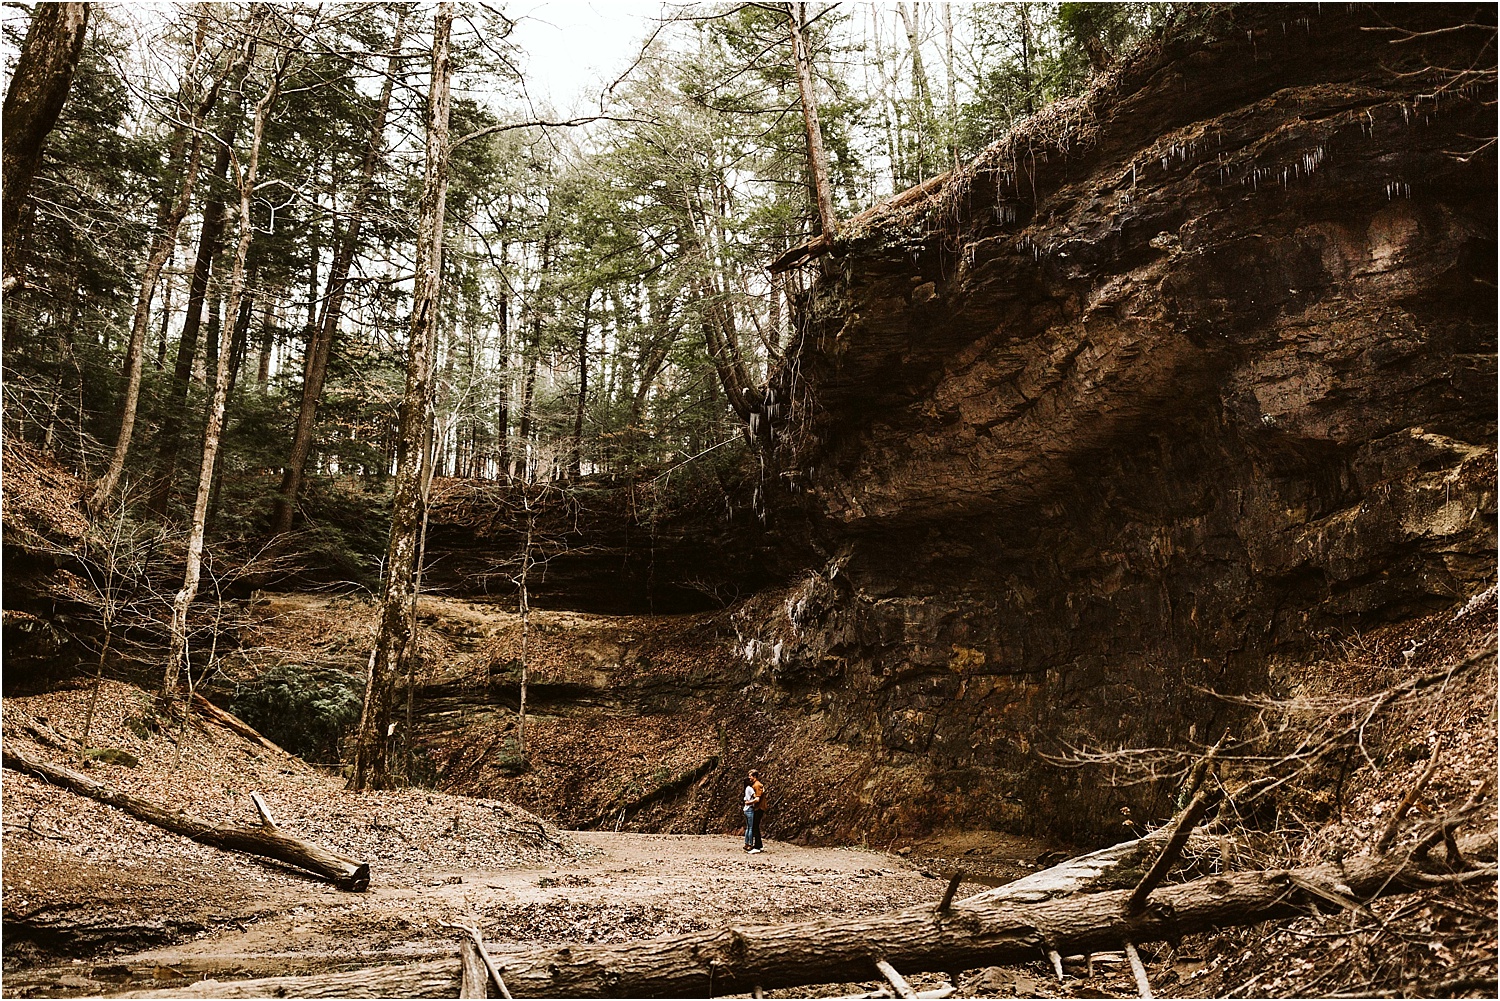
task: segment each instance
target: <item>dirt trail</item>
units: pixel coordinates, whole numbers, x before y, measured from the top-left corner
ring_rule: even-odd
[[[265,910],[185,942],[99,961],[82,960],[6,974],[5,991],[12,996],[68,996],[181,984],[193,979],[268,976],[351,968],[375,963],[438,958],[454,953],[455,935],[441,923],[476,923],[498,950],[510,944],[553,942],[615,942],[745,921],[779,921],[810,916],[862,915],[938,898],[945,884],[936,872],[892,855],[859,848],[809,848],[770,841],[764,854],[745,855],[739,837],[573,832],[582,857],[569,863],[460,872],[431,871],[420,885],[377,885],[365,894],[347,894],[311,882],[295,896],[282,892],[261,901]]]

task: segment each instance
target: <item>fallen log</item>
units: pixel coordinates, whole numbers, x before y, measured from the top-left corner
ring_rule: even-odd
[[[238,717],[214,704],[200,693],[194,692],[192,698],[192,706],[205,718],[267,750],[289,757],[289,753]]]
[[[940,190],[950,179],[952,172],[947,171],[904,191],[855,215],[841,226],[841,234],[857,233],[863,231],[873,219],[882,214],[897,211],[931,196]],[[837,242],[826,235],[819,235],[800,245],[791,248],[781,254],[768,265],[768,271],[774,274],[779,273],[833,250]]]
[[[62,735],[31,717],[22,716],[19,721],[22,729],[40,743],[55,749],[66,751],[71,753],[77,749],[78,745],[77,741]]]
[[[940,971],[1034,960],[1051,950],[1085,953],[1174,938],[1187,933],[1300,915],[1316,910],[1324,898],[1305,887],[1323,887],[1362,901],[1430,886],[1446,869],[1445,863],[1412,858],[1360,858],[1290,870],[1244,872],[1160,887],[1138,915],[1125,913],[1131,889],[1084,894],[1029,904],[968,899],[954,904],[946,916],[927,904],[860,920],[841,918],[768,926],[724,929],[622,944],[528,948],[496,956],[512,992],[521,997],[685,997],[749,992],[758,985],[765,989],[867,981],[877,958],[911,972]],[[459,987],[459,964],[452,962],[378,967],[346,973],[227,982],[203,981],[171,991],[177,997],[382,997],[453,996]],[[1492,832],[1464,841],[1463,856],[1494,860],[1495,836]],[[1459,876],[1463,879],[1494,880],[1495,868],[1491,865]],[[147,991],[130,996],[164,996]]]
[[[825,235],[821,235],[807,242],[789,249],[773,260],[768,266],[768,271],[773,274],[781,273],[803,262],[827,252],[832,249],[834,242]]]
[[[1208,809],[1213,797],[1207,789],[1196,794],[1189,805],[1171,826],[1167,841],[1133,891],[1127,903],[1127,910],[1131,913],[1137,913],[1145,907],[1153,889],[1160,884],[1179,857],[1190,838],[1197,823]]]
[[[465,938],[460,942],[461,982],[459,995],[460,999],[487,999],[489,978],[487,969],[477,947],[471,938]]]
[[[32,775],[73,792],[120,809],[143,821],[211,847],[272,859],[313,873],[341,888],[357,892],[367,889],[370,881],[369,865],[322,846],[285,834],[269,822],[257,828],[243,828],[212,824],[117,790],[80,773],[6,747],[0,757],[5,768]]]

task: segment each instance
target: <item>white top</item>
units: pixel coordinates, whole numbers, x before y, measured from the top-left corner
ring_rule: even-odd
[[[753,806],[758,802],[758,798],[755,793],[754,786],[747,783],[744,793],[744,805],[748,807]]]

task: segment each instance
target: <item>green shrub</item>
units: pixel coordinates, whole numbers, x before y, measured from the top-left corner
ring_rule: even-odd
[[[230,706],[231,711],[288,751],[311,761],[329,763],[338,761],[343,740],[358,721],[361,710],[362,693],[356,679],[337,669],[287,664],[275,667],[241,688]]]

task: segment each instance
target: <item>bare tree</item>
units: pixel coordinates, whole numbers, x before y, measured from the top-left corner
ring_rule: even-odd
[[[165,403],[163,421],[158,436],[157,471],[149,502],[150,509],[159,516],[165,515],[181,443],[183,418],[195,361],[198,357],[199,340],[213,260],[220,250],[228,214],[224,198],[215,197],[204,202],[198,247],[190,280],[186,312],[179,338],[172,380]],[[228,179],[231,152],[239,109],[218,137],[221,143],[213,169],[213,176],[222,180]]]
[[[181,672],[189,666],[187,616],[199,586],[207,517],[229,389],[234,330],[238,323],[230,322],[221,328],[213,397],[204,434],[203,453],[190,530],[183,586],[174,597],[169,650],[163,682],[163,694],[169,697],[177,685]],[[279,44],[286,39],[276,39],[265,92],[255,107],[249,148],[243,164],[232,152],[233,168],[239,196],[239,238],[229,283],[227,316],[237,317],[244,291],[246,258],[255,232],[250,215],[264,131],[291,60],[292,46]],[[253,9],[246,44],[246,61],[252,63],[260,38],[260,23],[269,11],[264,6]],[[290,34],[284,24],[278,34]]]
[[[442,265],[442,236],[448,176],[451,62],[449,37],[454,16],[453,3],[439,3],[434,19],[431,74],[427,111],[424,181],[418,228],[417,265],[406,382],[397,447],[397,468],[380,621],[356,742],[352,789],[382,788],[389,782],[389,747],[394,683],[407,657],[413,655],[410,605],[413,596],[422,500],[423,454],[431,422],[429,405]]]
[[[214,107],[225,80],[239,67],[248,63],[252,46],[252,30],[246,32],[244,46],[237,48],[226,44],[222,57],[225,63],[222,71],[215,73],[198,101],[194,103],[181,129],[186,150],[179,188],[173,201],[164,205],[139,289],[124,367],[127,381],[119,434],[107,469],[97,482],[88,502],[91,509],[101,509],[118,485],[133,436],[140,392],[143,356],[151,304],[160,275],[176,244],[178,231],[188,209],[200,165],[204,139],[202,125]],[[207,4],[201,4],[199,14],[200,24],[193,58],[186,75],[184,90],[192,89],[188,83],[197,70],[197,64],[206,58],[206,24],[209,16]],[[252,7],[251,21],[263,15]]]
[[[359,188],[349,212],[349,220],[332,262],[321,316],[312,328],[305,357],[302,396],[291,448],[273,515],[273,532],[278,535],[290,531],[315,428],[316,412],[326,376],[330,350],[340,324],[349,275],[358,248],[362,224],[374,191],[374,176],[384,156],[386,122],[395,81],[399,72],[407,9],[402,8],[397,17],[384,81],[372,123],[367,149],[361,168]]]

